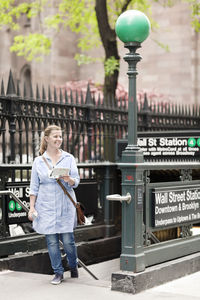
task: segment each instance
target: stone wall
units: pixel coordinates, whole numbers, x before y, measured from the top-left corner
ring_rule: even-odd
[[[200,103],[200,89],[199,85],[200,77],[200,60],[199,56],[200,42],[199,34],[194,32],[190,24],[190,12],[187,4],[180,3],[180,1],[175,1],[176,4],[171,8],[165,8],[157,4],[153,4],[152,12],[154,18],[160,26],[159,30],[152,31],[150,37],[142,44],[142,48],[137,51],[144,57],[138,65],[138,69],[139,73],[137,81],[137,86],[138,90],[143,90],[157,94],[165,95],[166,99],[170,99],[175,102],[183,103]],[[17,80],[21,83],[27,80],[28,69],[34,86],[36,83],[63,85],[66,81],[91,79],[98,83],[103,83],[104,72],[103,67],[103,63],[95,63],[78,67],[74,57],[78,50],[76,45],[77,37],[68,30],[62,30],[58,33],[54,33],[54,39],[51,54],[44,58],[43,62],[27,62],[22,58],[8,51],[13,38],[13,33],[5,29],[0,36],[1,47],[0,52],[0,74],[7,80],[9,69],[12,69]],[[122,42],[119,41],[119,49],[121,60],[120,73],[119,82],[127,89],[127,63],[122,59],[127,50],[123,46]],[[37,20],[28,25],[25,19],[24,22],[23,32],[29,31],[31,25],[32,29],[36,29],[38,25]],[[104,49],[94,49],[91,53],[97,57],[104,54]],[[157,44],[162,43],[170,48],[168,52]]]

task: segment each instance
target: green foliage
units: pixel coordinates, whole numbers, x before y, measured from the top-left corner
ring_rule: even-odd
[[[152,39],[154,42],[164,50],[167,52],[171,51],[170,50],[169,46],[168,45],[161,42],[157,40],[153,39]]]
[[[199,32],[200,30],[200,1],[198,0],[181,0],[181,2],[186,3],[188,4],[191,12],[191,24],[193,28],[194,28],[196,32]],[[173,7],[171,6],[175,5],[175,4],[173,0],[154,0],[154,2],[158,2],[164,6]]]
[[[13,52],[17,52],[18,57],[19,56],[24,56],[28,62],[34,59],[37,61],[41,61],[42,60],[42,56],[45,55],[49,54],[51,45],[51,42],[49,38],[42,34],[34,33],[36,34],[30,34],[26,36],[20,35],[19,35],[14,38],[14,42],[10,49]]]
[[[40,24],[43,28],[47,27],[56,30],[58,30],[63,27],[69,27],[73,32],[77,33],[78,39],[78,47],[84,52],[96,47],[100,47],[101,43],[95,10],[95,0],[59,0],[57,3],[57,12],[53,15],[49,15],[44,19],[44,23]],[[35,17],[51,5],[51,3],[47,0],[39,0],[24,2],[17,5],[15,0],[1,0],[0,9],[0,26],[6,25],[15,30],[19,29],[19,24],[18,20],[22,14],[26,14],[29,19]],[[25,58],[34,59],[34,53],[38,60],[39,48],[39,44],[35,37],[39,37],[39,33],[37,34],[31,34],[22,40],[21,36],[15,38],[14,44],[11,49],[20,55],[25,54]],[[116,19],[120,14],[126,2],[125,0],[107,0],[107,6],[110,26],[114,29]],[[141,10],[145,12],[149,11],[150,15],[150,7],[149,0],[131,0],[128,8],[133,8]],[[41,55],[49,52],[45,47],[50,46],[50,43],[44,42],[44,35],[41,35],[42,39],[41,44]],[[27,42],[27,41],[33,45],[37,45],[36,50],[31,50]],[[80,61],[84,61],[88,63],[88,59],[83,59],[83,55],[82,57],[75,56]],[[50,42],[50,37],[46,39]],[[110,62],[114,62],[111,58]],[[31,43],[31,36],[33,40]]]
[[[191,23],[196,32],[199,32],[200,30],[200,4],[199,0],[185,0],[185,2],[188,2],[190,6],[191,12]]]
[[[106,60],[104,64],[105,71],[105,75],[108,76],[110,76],[114,74],[114,71],[119,70],[119,60],[118,60],[113,56],[112,56]]]
[[[0,3],[0,30],[4,25],[8,26],[13,29],[15,29],[15,30],[19,28],[19,26],[13,19],[14,14],[13,14],[12,10],[13,10],[12,6],[14,5],[14,0],[1,0]]]
[[[129,1],[119,0],[112,1],[114,0],[108,0],[107,2],[107,6],[109,21],[110,26],[111,26],[114,30],[116,21],[119,16],[124,10],[126,2],[129,2],[127,9],[136,9],[141,11],[148,15],[149,18],[151,18],[151,5],[149,0],[133,0]]]
[[[96,59],[81,53],[86,52],[92,48],[98,48],[101,44],[97,20],[95,10],[95,0],[59,0],[55,1],[41,0],[28,0],[23,2],[18,0],[0,0],[0,30],[5,25],[13,30],[20,30],[20,17],[25,14],[30,19],[39,16],[42,12],[46,13],[51,6],[54,5],[55,14],[48,14],[45,19],[41,19],[43,23],[39,26],[41,30],[48,29],[55,30],[57,31],[64,27],[68,27],[77,34],[78,46],[80,48],[81,54],[77,54],[75,57],[79,65],[96,61]],[[43,55],[47,55],[50,51],[51,45],[51,37],[40,32],[30,33],[26,36],[16,35],[11,50],[15,52],[20,56],[24,56],[29,61],[34,59],[41,60]],[[153,30],[159,28],[159,26],[156,21],[151,18],[151,9],[152,1],[157,2],[165,6],[170,6],[174,5],[174,0],[107,0],[107,7],[109,23],[111,28],[114,29],[115,23],[118,16],[126,9],[137,9],[142,11],[148,15]],[[192,25],[196,31],[200,31],[200,24],[199,20],[200,12],[200,5],[199,0],[180,0],[188,4],[191,10]],[[119,69],[119,61],[112,56],[104,62],[106,76],[110,76],[114,71]],[[169,51],[168,46],[162,44],[158,41],[154,41],[167,51]],[[103,60],[103,58],[99,58],[99,60]]]
[[[76,54],[75,56],[75,60],[76,60],[79,66],[83,64],[90,64],[98,61],[102,61],[102,59],[100,58],[95,58],[88,55],[82,54]]]
[[[171,7],[175,4],[174,0],[154,0],[154,2],[158,2],[159,3],[163,6],[166,7]]]
[[[80,35],[80,37],[78,40],[78,47],[83,51],[88,50],[94,47],[98,47],[101,43],[99,38],[97,22],[95,11],[95,0],[72,0],[74,1],[68,0],[61,0],[58,6],[58,13],[52,16],[48,16],[45,20],[45,24],[49,27],[59,30],[60,26],[68,27],[74,32]]]
[[[20,29],[20,24],[19,26],[18,19],[22,16],[20,15],[26,14],[28,18],[31,18],[37,16],[43,9],[48,0],[36,0],[29,3],[28,2],[24,2],[17,4],[15,0],[0,0],[0,30],[5,25],[10,27],[11,29],[16,30]]]

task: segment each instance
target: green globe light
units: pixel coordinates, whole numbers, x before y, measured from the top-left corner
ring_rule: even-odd
[[[124,43],[133,42],[138,42],[140,43],[144,41],[148,36],[150,32],[150,26],[151,28],[150,22],[148,18],[145,14],[140,11],[136,10],[127,10],[119,16],[116,22],[115,29],[116,33],[120,40],[124,42]]]

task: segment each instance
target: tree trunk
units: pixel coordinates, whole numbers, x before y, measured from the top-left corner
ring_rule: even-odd
[[[106,0],[96,0],[96,5],[95,7],[98,25],[100,35],[103,45],[105,52],[105,60],[113,56],[119,61],[119,58],[117,46],[117,40],[115,30],[111,29],[108,20],[107,8],[106,4]],[[115,99],[115,94],[117,86],[119,73],[116,69],[113,74],[108,76],[104,75],[104,101],[108,106],[112,99]],[[104,132],[105,136],[104,143],[105,156],[105,160],[111,161],[115,161],[115,139],[114,132],[110,132],[109,128],[106,127]]]
[[[108,21],[108,16],[107,11],[106,0],[96,0],[96,4],[95,8],[97,19],[100,36],[102,41],[105,52],[105,60],[113,56],[114,57],[119,61],[119,56],[117,46],[117,39],[116,35],[115,30],[111,29],[111,28]],[[113,75],[108,76],[104,75],[104,99],[108,104],[111,99],[115,97],[115,93],[116,91],[119,73],[118,70],[115,70]]]

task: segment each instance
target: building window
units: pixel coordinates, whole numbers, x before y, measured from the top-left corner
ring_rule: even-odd
[[[29,97],[31,93],[31,70],[29,65],[26,65],[22,68],[20,76],[20,81],[22,84],[25,90],[25,93],[27,97]]]

